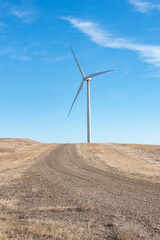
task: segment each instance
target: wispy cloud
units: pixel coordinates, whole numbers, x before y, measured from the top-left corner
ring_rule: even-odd
[[[31,1],[27,0],[29,1],[24,1],[18,4],[14,3],[12,2],[14,1],[7,1],[2,4],[1,5],[1,15],[6,16],[13,16],[17,18],[26,23],[33,23],[37,17],[37,10]]]
[[[31,59],[32,57],[32,56],[24,52],[19,51],[14,47],[10,46],[6,47],[4,46],[0,48],[0,55],[3,55],[9,57],[9,58],[18,60],[23,61],[27,61]]]
[[[34,51],[34,49],[18,49],[17,47],[9,46],[2,46],[4,47],[0,47],[0,56],[5,56],[11,59],[12,60],[17,60],[23,62],[25,62],[36,59],[36,58],[45,62],[52,63],[54,63],[62,61],[68,58],[70,58],[70,55],[66,54],[67,55],[55,55],[48,50],[40,50]]]
[[[145,62],[150,63],[156,66],[160,67],[160,46],[158,45],[150,45],[134,43],[134,42],[126,38],[117,38],[113,36],[108,32],[102,29],[102,27],[98,24],[94,22],[90,21],[85,21],[80,19],[69,17],[61,17],[61,19],[65,20],[71,23],[73,27],[77,28],[80,32],[84,33],[87,36],[94,42],[99,45],[103,47],[113,48],[120,49],[126,49],[131,50],[138,53],[141,57],[141,59]]]
[[[27,46],[19,47],[16,43],[16,45],[11,44],[10,46],[2,45],[0,47],[0,55],[2,59],[2,55],[3,56],[11,60],[16,60],[22,62],[24,62],[33,61],[37,59],[44,62],[50,63],[54,63],[59,62],[71,57],[70,54],[58,55],[57,55],[49,49],[44,48],[39,45],[32,44]]]
[[[30,23],[34,22],[35,18],[35,13],[32,11],[27,9],[23,9],[13,8],[10,12],[10,14],[15,16],[20,19],[24,22],[26,23]]]
[[[158,4],[151,2],[147,1],[133,0],[128,0],[130,4],[131,4],[133,5],[135,10],[143,13],[147,13],[150,12],[150,11],[155,9],[156,10],[160,10],[160,4]]]
[[[68,58],[70,58],[70,55],[61,55],[55,56],[48,51],[44,50],[40,51],[38,51],[34,52],[34,56],[37,57],[38,57],[42,60],[46,62],[50,62],[50,63],[52,62],[53,63],[62,61]]]

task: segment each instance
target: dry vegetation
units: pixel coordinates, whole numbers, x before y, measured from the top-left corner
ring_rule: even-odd
[[[153,239],[155,240],[159,240],[159,237],[153,236],[143,228],[143,226],[133,223],[129,223],[124,220],[120,222],[116,222],[112,225],[113,224],[108,224],[108,226],[104,226],[96,222],[92,221],[87,222],[87,224],[78,221],[74,223],[70,221],[64,221],[62,220],[58,221],[50,219],[47,220],[43,219],[39,219],[29,218],[22,216],[8,214],[2,215],[1,213],[0,218],[0,223],[2,223],[0,229],[1,230],[0,237],[1,240],[6,240],[10,239],[15,240],[22,239],[26,240],[41,239],[46,240],[44,239],[61,240],[91,240],[95,239],[102,240],[106,239],[111,240],[149,240]]]
[[[0,184],[6,184],[13,180],[21,178],[22,174],[26,172],[35,162],[36,158],[37,159],[49,150],[49,149],[54,146],[50,144],[45,144],[29,140],[23,139],[0,139]]]
[[[77,149],[78,153],[82,156],[85,161],[95,167],[105,170],[120,172],[118,173],[124,175],[131,177],[139,179],[144,179],[155,182],[160,182],[160,146],[148,145],[126,144],[115,144],[110,144],[77,144]]]
[[[120,215],[113,218],[114,220],[105,224],[100,219],[99,212],[102,216],[104,211],[100,212],[100,206],[91,202],[85,202],[75,200],[73,205],[74,196],[72,193],[67,204],[62,205],[62,201],[65,197],[62,192],[62,200],[58,196],[59,190],[56,189],[57,196],[53,194],[53,198],[50,203],[43,201],[42,188],[46,199],[50,199],[54,184],[45,194],[46,184],[43,188],[43,179],[37,171],[38,183],[35,177],[30,180],[32,172],[35,174],[39,166],[35,164],[40,160],[44,158],[52,149],[56,148],[57,144],[46,144],[24,139],[0,139],[0,191],[4,193],[0,195],[0,240],[6,240],[8,239],[17,240],[21,239],[26,240],[41,239],[64,240],[91,240],[96,239],[101,240],[105,239],[112,240],[149,240],[151,239],[158,240],[160,236],[158,232],[154,234],[142,224],[135,221],[126,219]],[[76,154],[84,159],[88,164],[100,169],[112,171],[117,171],[121,174],[140,179],[146,179],[151,182],[160,182],[160,176],[159,166],[160,162],[160,146],[108,144],[76,144]],[[31,194],[33,205],[28,203],[27,194]],[[64,184],[56,187],[59,188],[64,188]],[[58,202],[53,202],[56,197]],[[27,185],[30,189],[25,189]],[[22,198],[25,203],[22,204]],[[34,200],[36,198],[39,200]]]

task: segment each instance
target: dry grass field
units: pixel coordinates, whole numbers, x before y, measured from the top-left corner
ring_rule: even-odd
[[[15,240],[22,239],[26,240],[41,239],[64,240],[62,239],[75,240],[90,240],[94,239],[123,240],[152,239],[156,240],[160,239],[160,146],[125,144],[55,144],[45,144],[25,139],[0,139],[0,240],[12,239]]]
[[[33,141],[24,139],[0,139],[0,184],[6,184],[14,180],[15,179],[21,178],[22,174],[26,172],[28,170],[27,169],[31,168],[35,161],[37,159],[44,153],[52,147],[54,145],[44,144],[37,142]]]
[[[78,151],[88,163],[98,168],[103,169],[109,170],[110,169],[114,170],[120,174],[139,179],[144,179],[160,183],[160,146],[147,145],[127,144],[115,144],[91,144],[90,145],[84,144],[77,144],[77,149]]]

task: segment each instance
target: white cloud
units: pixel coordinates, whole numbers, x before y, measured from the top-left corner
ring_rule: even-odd
[[[38,11],[37,13],[37,9],[34,5],[34,1],[33,0],[29,0],[27,1],[19,1],[18,0],[19,4],[14,2],[16,1],[2,1],[3,3],[1,5],[1,15],[3,16],[7,16],[11,15],[16,17],[22,21],[26,23],[30,23],[34,22],[37,17]]]
[[[152,2],[137,0],[128,0],[130,4],[132,4],[134,6],[135,10],[143,13],[147,13],[152,10],[154,9],[156,10],[160,10],[160,4],[157,4]]]
[[[29,13],[31,12],[19,10],[15,10],[11,12],[13,13],[12,14],[20,18],[23,18],[31,14]]]
[[[25,10],[19,9],[14,8],[13,10],[12,8],[11,14],[17,17],[26,23],[32,23],[34,20],[35,16],[33,12],[29,10]]]
[[[62,61],[68,58],[70,58],[70,55],[56,56],[48,56],[50,55],[46,56],[46,57],[42,59],[47,62],[54,63]]]
[[[20,56],[19,55],[19,60],[26,61],[27,61],[31,60],[32,56],[24,55]]]
[[[132,41],[126,38],[117,38],[113,37],[110,33],[104,30],[102,30],[102,27],[96,23],[91,21],[85,21],[80,19],[69,17],[61,17],[61,19],[63,19],[71,23],[73,27],[77,28],[80,31],[89,37],[92,41],[101,46],[111,48],[122,49],[126,49],[131,50],[138,53],[140,55],[144,62],[150,63],[156,66],[160,67],[160,46],[158,45],[149,45],[133,43]]]
[[[0,55],[8,56],[9,58],[18,60],[23,61],[29,61],[32,57],[32,56],[27,54],[24,52],[18,50],[14,47],[10,46],[6,47],[4,46],[2,47],[1,45],[0,50]]]

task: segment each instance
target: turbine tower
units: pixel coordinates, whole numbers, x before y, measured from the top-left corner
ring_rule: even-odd
[[[69,111],[68,116],[68,118],[70,114],[73,106],[82,88],[85,81],[87,81],[87,142],[90,143],[91,141],[91,118],[90,101],[90,82],[91,78],[101,74],[113,71],[115,70],[109,70],[101,72],[91,74],[87,76],[86,77],[73,51],[72,46],[71,49],[72,52],[78,67],[82,75],[82,81],[80,86],[74,99]]]

